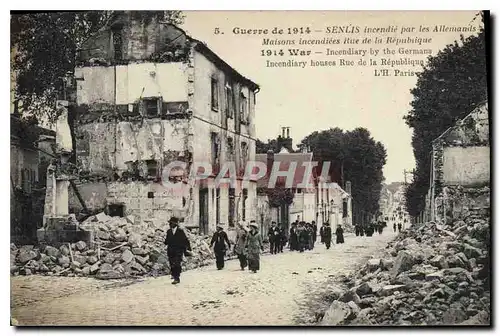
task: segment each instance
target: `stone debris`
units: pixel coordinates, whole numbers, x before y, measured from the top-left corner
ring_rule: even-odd
[[[489,219],[475,216],[443,226],[439,226],[433,222],[413,226],[401,233],[395,240],[388,244],[385,254],[381,259],[370,258],[364,266],[344,281],[346,289],[336,294],[333,302],[319,323],[325,325],[488,325],[490,321],[490,290],[488,266],[489,256]]]
[[[170,273],[164,242],[168,226],[164,223],[159,224],[148,222],[141,223],[132,216],[124,217],[112,217],[102,213],[89,218],[80,224],[80,229],[94,231],[94,240],[91,244],[81,241],[71,244],[63,244],[59,246],[35,246],[29,245],[17,247],[11,243],[11,275],[29,275],[34,274],[68,276],[91,276],[101,279],[114,279],[135,276],[158,276]],[[183,259],[183,269],[187,270],[214,263],[214,255],[209,246],[211,236],[196,235],[185,229],[192,248],[193,255]],[[233,257],[232,251],[228,251],[227,257]]]

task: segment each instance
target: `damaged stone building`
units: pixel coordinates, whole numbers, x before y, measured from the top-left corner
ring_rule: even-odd
[[[89,210],[106,209],[112,215],[134,215],[142,221],[166,221],[173,215],[184,217],[184,225],[205,234],[215,229],[216,223],[222,223],[231,229],[240,220],[250,220],[256,217],[256,182],[242,183],[246,163],[255,159],[255,100],[260,86],[236,71],[202,42],[190,37],[178,27],[152,19],[146,22],[135,18],[129,13],[124,13],[121,18],[87,42],[79,57],[79,64],[75,70],[76,106],[72,120],[79,178],[76,184]],[[238,181],[236,186],[227,184],[215,185],[214,180],[223,162],[235,162]],[[189,173],[199,163],[209,163],[213,167],[210,177],[190,185]],[[175,160],[187,163],[184,170],[172,170],[171,175],[163,176],[164,168]],[[78,212],[82,207],[70,191],[70,212]],[[167,179],[181,187],[177,188],[165,187],[164,183]]]
[[[427,215],[429,219],[447,222],[459,218],[463,218],[471,214],[488,217],[490,209],[490,139],[488,107],[487,103],[482,103],[469,114],[433,141],[432,161],[429,193],[427,197]]]

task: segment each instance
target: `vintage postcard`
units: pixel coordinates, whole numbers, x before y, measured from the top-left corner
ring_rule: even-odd
[[[490,326],[491,299],[490,230],[490,121],[488,80],[490,75],[490,11],[162,11],[11,12],[11,56],[10,173],[11,217],[10,238],[11,326],[424,326]]]

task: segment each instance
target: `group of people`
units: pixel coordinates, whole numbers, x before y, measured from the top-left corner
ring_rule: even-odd
[[[249,228],[239,225],[234,250],[237,255],[240,262],[241,269],[243,270],[248,266],[249,270],[255,273],[260,269],[260,255],[264,248],[262,238],[258,231],[258,227],[254,220],[249,224]],[[183,229],[179,228],[179,220],[176,216],[169,219],[169,226],[164,243],[167,247],[167,255],[173,280],[172,284],[176,284],[180,283],[180,277],[182,270],[181,264],[183,257],[192,255],[191,245]],[[227,250],[232,246],[226,232],[224,232],[223,226],[219,225],[211,240],[210,247],[213,247],[216,259],[216,268],[221,271],[224,267],[224,258]]]
[[[255,274],[260,268],[260,255],[264,250],[263,239],[254,220],[247,226],[240,223],[237,227],[236,237],[233,249],[239,260],[241,270],[247,269]],[[182,257],[192,255],[190,243],[183,229],[178,227],[180,220],[176,217],[172,217],[169,221],[169,228],[165,239],[165,243],[173,281],[172,285],[180,283]],[[314,220],[310,223],[295,221],[291,226],[288,242],[290,251],[303,251],[313,249],[317,238],[317,226]],[[222,225],[218,225],[210,243],[210,248],[214,249],[217,270],[224,269],[226,251],[231,248],[231,243]],[[272,222],[268,234],[271,254],[282,253],[287,241],[286,235],[282,225],[276,225],[276,222]],[[325,244],[327,249],[331,248],[332,232],[329,223],[324,223],[320,230],[321,243]],[[337,244],[344,243],[343,228],[339,225],[335,231]]]
[[[287,239],[285,229],[284,229],[282,224],[276,225],[275,221],[271,222],[271,226],[268,231],[268,237],[270,245],[270,253],[273,254],[282,253],[283,249],[287,242]]]
[[[369,237],[373,236],[374,233],[377,232],[380,234],[382,234],[385,227],[387,227],[387,223],[384,221],[379,221],[375,223],[371,223],[366,226],[358,225],[355,226],[355,232],[356,236],[363,236],[365,235]],[[400,222],[398,223],[394,222],[393,227],[394,232],[401,232],[402,228],[402,223]]]
[[[306,250],[313,250],[317,239],[317,230],[318,228],[315,222],[307,223],[305,221],[297,221],[291,224],[289,240],[289,247],[290,251],[296,251],[303,252]],[[325,244],[326,248],[329,249],[331,245],[332,231],[329,223],[325,222],[320,230],[321,243]],[[343,228],[339,225],[336,230],[337,244],[341,244],[344,243]]]
[[[396,224],[396,223],[393,224],[393,228],[394,232],[398,232],[397,231],[401,232],[402,228],[402,223],[400,222]]]
[[[236,238],[234,246],[234,251],[239,260],[241,270],[245,270],[247,266],[249,270],[255,273],[260,269],[260,253],[264,250],[262,237],[258,231],[258,227],[255,221],[251,221],[248,228],[242,224],[238,225]],[[226,233],[221,225],[219,225],[211,239],[210,247],[213,247],[216,258],[216,266],[218,270],[222,270],[224,267],[224,259],[227,249],[231,249],[231,244]]]
[[[304,250],[312,250],[316,241],[317,235],[317,226],[314,221],[307,223],[303,221],[299,221],[297,220],[291,224],[289,239],[290,239],[289,246],[290,251],[297,251],[304,252]]]

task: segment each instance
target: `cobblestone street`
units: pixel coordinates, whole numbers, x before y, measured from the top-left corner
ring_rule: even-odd
[[[22,325],[163,325],[176,326],[237,325],[241,326],[256,325],[293,325],[305,314],[304,302],[311,292],[325,290],[321,285],[329,278],[346,275],[367,258],[378,253],[395,234],[387,230],[381,235],[375,234],[372,238],[347,235],[345,245],[334,245],[328,252],[322,244],[318,244],[314,250],[303,253],[291,252],[275,255],[266,255],[261,258],[261,271],[256,274],[239,270],[238,260],[228,261],[224,270],[216,271],[215,265],[188,271],[182,274],[181,284],[174,286],[168,276],[144,279],[137,282],[111,281],[101,281],[83,278],[60,278],[36,276],[11,278],[11,315]]]

